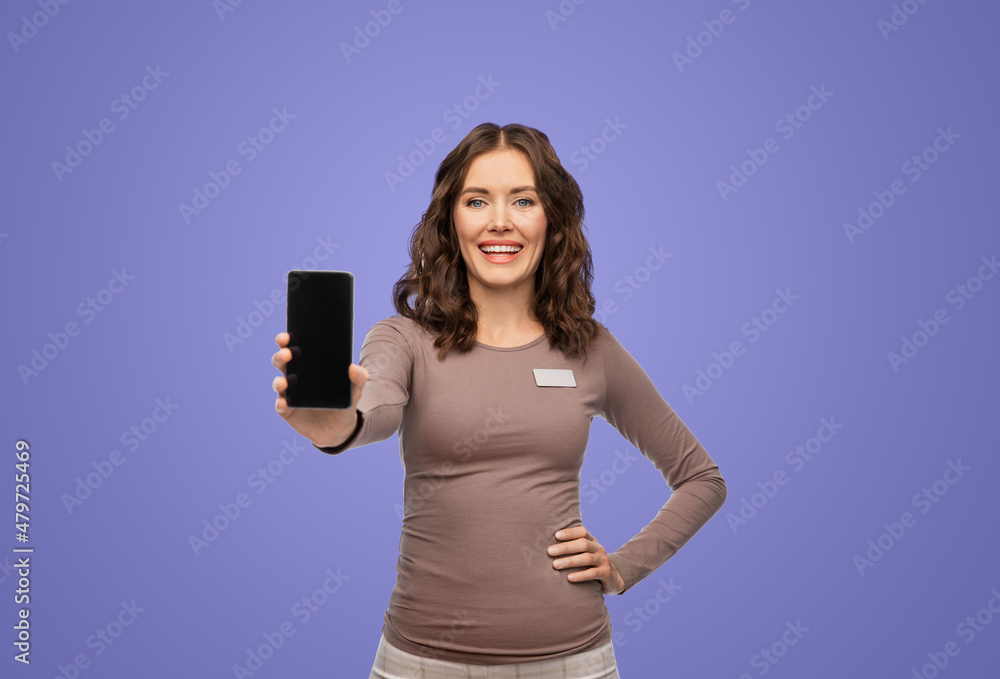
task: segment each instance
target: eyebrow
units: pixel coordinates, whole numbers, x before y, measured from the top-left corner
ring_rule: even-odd
[[[486,189],[479,187],[468,187],[463,191],[461,195],[465,195],[467,193],[480,193],[490,195],[490,192]],[[513,187],[510,191],[511,194],[530,191],[531,192],[536,192],[536,189],[532,186]]]

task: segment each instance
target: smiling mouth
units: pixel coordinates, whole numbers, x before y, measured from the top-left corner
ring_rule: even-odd
[[[489,255],[515,254],[524,248],[521,246],[517,246],[505,245],[501,246],[493,245],[487,246],[480,246],[479,249],[486,254]]]
[[[488,262],[500,264],[512,262],[523,248],[503,247],[495,247],[479,248]]]

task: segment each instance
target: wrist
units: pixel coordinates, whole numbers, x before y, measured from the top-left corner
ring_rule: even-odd
[[[363,422],[363,417],[359,409],[355,408],[355,423],[350,433],[339,438],[323,442],[311,441],[314,446],[321,448],[335,448],[343,445],[357,436]]]

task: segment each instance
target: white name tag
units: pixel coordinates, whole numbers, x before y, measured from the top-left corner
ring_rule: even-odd
[[[566,387],[576,387],[575,377],[571,369],[537,369],[533,369],[535,381],[537,386]]]

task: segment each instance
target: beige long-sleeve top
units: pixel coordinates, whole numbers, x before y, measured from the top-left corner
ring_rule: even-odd
[[[558,529],[581,525],[580,474],[593,417],[602,417],[653,463],[673,492],[647,526],[609,556],[626,583],[624,593],[663,564],[722,507],[727,488],[715,462],[662,396],[637,362],[605,327],[585,358],[569,359],[550,346],[545,335],[519,347],[491,347],[479,342],[468,354],[453,350],[439,361],[432,334],[407,317],[391,316],[376,323],[366,335],[358,361],[370,374],[358,405],[361,425],[343,445],[318,449],[333,454],[386,439],[397,431],[404,470],[404,508],[396,581],[384,617],[383,634],[392,645],[414,654],[477,665],[532,662],[590,650],[612,639],[610,618],[599,581],[570,582],[567,574],[584,568],[556,570],[546,550]],[[537,386],[533,368],[571,369],[576,387]]]

